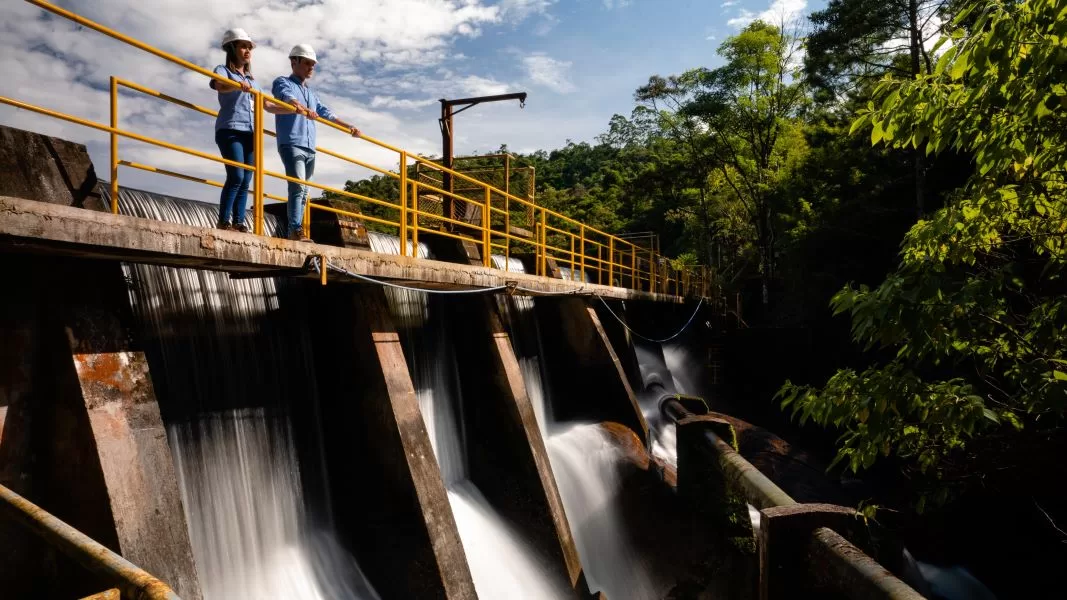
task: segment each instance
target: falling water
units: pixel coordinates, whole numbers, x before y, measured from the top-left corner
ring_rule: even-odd
[[[672,370],[668,366],[665,356],[665,349],[658,343],[635,340],[634,348],[644,389],[637,392],[639,403],[649,428],[652,455],[677,468],[676,430],[673,422],[662,414],[659,409],[659,401],[662,395],[680,393],[685,394],[690,392],[680,385]]]
[[[526,388],[546,444],[553,473],[590,589],[603,592],[610,598],[646,599],[659,597],[657,583],[648,564],[626,534],[620,503],[622,457],[619,449],[597,424],[557,422],[553,416],[545,383],[548,379],[541,359],[544,355],[532,297],[502,296],[498,299],[522,373]],[[522,270],[521,262],[509,263],[509,270]],[[493,257],[497,268],[502,268],[502,257]]]
[[[461,395],[456,357],[450,346],[449,328],[437,314],[440,300],[424,292],[386,289],[386,297],[403,339],[422,415],[448,492],[448,497],[479,598],[509,598],[552,599],[561,597],[562,592],[553,587],[551,579],[522,538],[495,510],[468,477]],[[371,249],[382,253],[399,254],[399,238],[370,232]],[[418,256],[429,257],[427,249],[420,244]]]
[[[326,492],[326,474],[318,439],[317,396],[305,312],[296,295],[282,303],[278,296],[285,283],[270,278],[231,280],[226,274],[200,270],[126,264],[125,273],[131,283],[130,302],[143,330],[155,388],[165,420],[204,598],[228,600],[234,598],[291,599],[378,598],[352,558],[335,537]],[[218,211],[214,206],[131,190],[120,191],[122,213],[204,227],[212,227]],[[301,426],[312,430],[299,437]]]

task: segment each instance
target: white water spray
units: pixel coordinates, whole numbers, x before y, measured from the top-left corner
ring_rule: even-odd
[[[275,279],[233,280],[221,272],[128,264],[124,269],[131,282],[130,302],[144,329],[156,391],[165,420],[203,595],[206,600],[227,600],[235,598],[317,600],[377,598],[356,563],[335,538],[328,504],[311,511],[306,502],[302,465],[298,455],[289,404],[299,392],[299,409],[316,414],[317,396],[305,383],[311,377],[306,326],[299,318],[287,317],[284,326],[269,328],[264,324],[281,310]],[[120,196],[122,213],[212,228],[218,211],[213,206],[123,189]]]

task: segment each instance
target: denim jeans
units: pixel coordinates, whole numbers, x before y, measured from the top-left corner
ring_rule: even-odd
[[[315,151],[293,145],[283,145],[278,148],[287,176],[310,181],[313,175],[316,155]],[[300,184],[288,182],[288,202],[287,213],[288,219],[287,234],[289,235],[301,229],[304,210],[304,204],[308,195],[308,186]]]
[[[221,192],[219,212],[219,221],[235,225],[244,224],[247,199],[247,192],[254,173],[252,169],[243,169],[226,164],[226,179]],[[254,166],[254,144],[252,132],[229,129],[221,129],[216,132],[215,139],[223,158]]]

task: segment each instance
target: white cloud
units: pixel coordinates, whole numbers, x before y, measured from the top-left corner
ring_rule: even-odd
[[[616,8],[622,8],[630,5],[632,0],[602,0],[603,5],[606,9],[610,10]]]
[[[533,15],[544,15],[548,13],[548,10],[557,0],[501,0],[497,5],[502,15],[506,18],[516,20],[523,20]]]
[[[560,61],[543,54],[536,54],[523,57],[523,63],[526,68],[528,78],[535,84],[543,86],[559,93],[569,93],[575,91],[575,85],[568,79],[567,74],[572,64],[568,61]]]
[[[728,8],[737,4],[739,0],[726,0],[721,3],[721,8]]]
[[[509,85],[483,73],[474,73],[454,48],[455,40],[480,36],[486,29],[517,23],[527,17],[549,18],[548,11],[556,0],[341,0],[245,0],[237,3],[212,0],[68,0],[63,7],[209,69],[223,59],[217,40],[227,27],[244,27],[255,38],[254,71],[260,84],[268,89],[274,77],[288,73],[288,51],[294,43],[312,43],[320,58],[320,68],[313,83],[333,110],[371,135],[415,152],[435,152],[435,122],[420,117],[409,122],[393,116],[433,105],[437,98],[512,92]],[[0,70],[5,76],[5,96],[103,123],[109,121],[107,84],[112,74],[206,107],[218,107],[205,78],[23,2],[4,2],[0,4]],[[121,126],[142,134],[216,155],[211,118],[140,94],[124,93],[120,99]],[[0,104],[0,123],[87,143],[99,172],[106,177],[108,135]],[[212,179],[222,178],[220,164],[132,142],[120,142],[121,157]],[[370,163],[395,168],[395,156],[321,126],[322,142]],[[337,186],[363,172],[334,159],[323,159],[317,167],[316,179]],[[169,190],[175,181],[124,170],[122,182]],[[267,168],[281,168],[272,145],[266,154]],[[196,192],[197,198],[217,198],[217,192]],[[284,184],[268,183],[268,191],[279,192]],[[565,79],[555,79],[557,87],[569,86]]]
[[[438,101],[433,99],[415,100],[398,98],[394,96],[379,96],[375,95],[372,99],[370,104],[371,108],[394,108],[404,110],[414,110],[423,108],[438,103]]]
[[[733,28],[740,29],[755,20],[760,20],[770,24],[791,23],[801,16],[807,7],[807,0],[773,0],[772,4],[763,11],[756,13],[746,9],[742,9],[737,16],[728,20],[727,25]],[[725,1],[723,7],[730,6]]]
[[[706,37],[707,42],[708,41],[713,41],[717,39],[715,35],[710,35]]]

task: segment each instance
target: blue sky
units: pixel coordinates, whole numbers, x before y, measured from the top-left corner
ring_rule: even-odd
[[[673,74],[692,67],[717,65],[717,45],[753,18],[803,15],[824,3],[801,0],[249,0],[222,2],[213,0],[63,0],[60,5],[208,68],[222,61],[217,39],[227,27],[244,26],[258,42],[253,65],[262,85],[288,72],[287,50],[293,43],[310,42],[320,54],[320,72],[313,83],[337,112],[370,135],[413,152],[436,155],[440,150],[438,99],[527,90],[530,98],[524,111],[514,103],[479,105],[456,118],[457,154],[491,151],[503,144],[516,151],[551,150],[572,141],[593,141],[615,113],[627,114],[633,109],[632,92],[653,74]],[[82,30],[27,3],[12,0],[0,6],[0,66],[7,83],[5,95],[100,122],[108,120],[107,79],[112,74],[206,106],[218,106],[204,79],[92,31]],[[211,120],[144,96],[121,96],[122,125],[140,133],[214,153]],[[0,122],[87,143],[99,172],[106,177],[107,135],[6,107],[0,107]],[[122,158],[221,180],[221,165],[132,142],[122,142]],[[396,168],[394,154],[328,131],[319,143],[379,166]],[[215,195],[206,188],[125,169],[120,174],[122,183],[207,199]],[[315,179],[334,186],[367,173],[335,160],[322,160]],[[267,168],[281,168],[273,147],[266,148]],[[268,191],[281,192],[282,182],[270,182]]]

